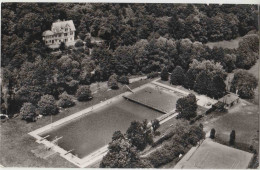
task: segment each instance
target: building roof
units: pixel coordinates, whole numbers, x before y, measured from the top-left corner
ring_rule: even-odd
[[[59,20],[53,23],[51,29],[52,27],[52,31],[56,33],[59,32],[63,32],[64,28],[70,28],[72,32],[73,31],[74,31],[76,30],[74,24],[72,20],[65,21],[61,21]]]
[[[210,139],[207,139],[203,141],[203,142],[198,148],[194,147],[187,153],[185,155],[176,165],[173,169],[246,169],[248,166],[254,154],[240,150],[224,145],[215,142]]]
[[[239,96],[233,93],[230,93],[226,95],[219,99],[219,101],[227,104],[230,104],[239,98]]]
[[[42,36],[47,36],[54,35],[54,33],[52,32],[53,31],[47,30],[43,32]]]

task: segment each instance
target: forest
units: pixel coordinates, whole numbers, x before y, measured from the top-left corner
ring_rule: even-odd
[[[165,70],[173,74],[171,84],[179,84],[203,94],[218,98],[224,94],[225,88],[223,84],[227,74],[237,68],[248,69],[255,64],[258,58],[259,39],[257,33],[257,5],[240,5],[166,4],[107,4],[97,3],[93,4],[85,3],[2,3],[1,66],[1,77],[2,81],[1,96],[1,106],[2,112],[11,115],[18,112],[23,114],[29,111],[33,113],[37,111],[43,115],[57,113],[57,107],[52,105],[57,99],[60,107],[69,107],[75,104],[70,100],[70,95],[74,95],[80,100],[86,100],[91,99],[91,92],[88,85],[98,81],[107,81],[111,75],[117,75],[118,79],[132,75],[150,75]],[[76,28],[77,41],[74,47],[60,47],[60,53],[56,53],[44,45],[42,41],[42,32],[50,28],[52,23],[58,19],[73,20]],[[237,49],[215,48],[210,48],[204,43],[234,39],[238,37],[243,37]],[[97,46],[89,41],[88,32],[94,37],[98,37],[104,40],[104,44]],[[180,74],[184,75],[184,79],[178,78]],[[82,42],[87,42],[84,48]]]

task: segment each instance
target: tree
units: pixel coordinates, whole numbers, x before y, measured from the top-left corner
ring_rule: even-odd
[[[249,73],[245,70],[242,70],[240,69],[235,72],[233,79],[231,83],[231,88],[230,90],[235,93],[236,93],[237,90],[239,95],[242,98],[252,98],[254,95],[254,89],[257,87],[258,83],[257,79],[256,78],[253,74]]]
[[[161,80],[166,81],[168,81],[169,76],[168,69],[165,67],[164,67],[161,72]]]
[[[60,50],[63,51],[66,49],[66,46],[64,42],[61,42],[60,46],[59,47]]]
[[[90,100],[92,97],[90,87],[87,85],[82,85],[84,86],[80,86],[77,91],[76,94],[76,98],[77,96],[78,101],[83,101]]]
[[[136,151],[136,147],[132,146],[131,142],[126,138],[124,136],[121,132],[118,131],[114,133],[112,142],[110,142],[108,148],[108,152],[103,158],[100,164],[100,168],[152,168],[151,164],[145,161],[140,158],[137,149]]]
[[[223,97],[223,96],[225,93],[226,85],[224,81],[220,76],[216,75],[215,75],[212,80],[211,80],[209,85],[208,88],[208,95],[211,97],[218,98]]]
[[[36,115],[37,117],[36,111],[36,107],[31,103],[24,103],[21,109],[20,110],[20,114],[22,115],[22,119],[28,121],[26,122],[31,122],[35,121]]]
[[[121,131],[116,131],[113,133],[112,140],[113,141],[121,139],[124,139],[125,138]]]
[[[235,139],[236,133],[235,135],[235,130],[232,130],[230,134],[230,138],[229,143],[230,145],[234,145],[235,143]]]
[[[194,90],[200,94],[208,94],[208,88],[209,90],[208,86],[210,83],[211,79],[208,75],[206,71],[202,71],[197,75],[196,80],[194,86]]]
[[[137,121],[133,121],[130,126],[127,130],[126,134],[128,139],[129,139],[133,146],[134,146],[139,150],[144,150],[147,145],[147,144],[151,144],[153,142],[152,138],[152,134],[150,128],[147,127],[147,120],[146,120],[142,122],[143,123]]]
[[[193,89],[196,77],[196,70],[192,69],[189,69],[186,74],[184,82],[184,87],[189,89]]]
[[[64,108],[71,107],[75,105],[75,103],[72,99],[71,96],[70,96],[65,92],[63,92],[59,97],[59,99],[57,103],[58,106]]]
[[[154,132],[160,127],[160,123],[158,119],[154,119],[152,122],[152,127]]]
[[[55,100],[53,96],[51,95],[44,95],[44,97],[43,95],[38,103],[38,106],[39,114],[46,116],[47,115],[51,115],[56,114],[58,113],[58,109],[56,103],[55,105]]]
[[[129,84],[129,80],[127,76],[121,76],[118,81],[119,82],[123,84]]]
[[[184,118],[188,120],[190,120],[190,118],[192,118],[196,116],[197,105],[196,96],[193,94],[189,94],[188,96],[178,99],[176,105],[176,111],[179,113],[179,117]]]
[[[181,68],[183,67],[177,66],[173,71],[171,75],[171,84],[176,85],[183,85],[185,78],[185,74],[183,69]]]
[[[118,75],[114,74],[110,76],[108,82],[108,87],[112,89],[118,89],[119,87],[118,88],[117,76]]]
[[[83,41],[80,39],[76,41],[75,46],[76,47],[83,47],[84,45]]]
[[[70,80],[72,81],[66,82],[66,89],[65,89],[67,93],[72,95],[75,94],[75,93],[79,86],[79,81],[75,80]]]
[[[215,132],[216,132],[214,128],[212,128],[210,132],[210,138],[213,139],[215,138]]]

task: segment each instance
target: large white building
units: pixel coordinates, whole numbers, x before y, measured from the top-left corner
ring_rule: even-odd
[[[62,41],[63,42],[64,42],[66,46],[74,45],[76,43],[74,42],[75,32],[76,30],[74,24],[72,20],[64,21],[58,20],[52,24],[51,29],[52,30],[47,30],[43,32],[42,37],[43,35],[43,40],[45,44],[46,45],[52,48],[58,48]]]

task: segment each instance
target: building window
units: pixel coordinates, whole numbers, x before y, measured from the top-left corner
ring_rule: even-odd
[[[67,42],[67,39],[65,39],[65,42]]]
[[[67,31],[67,28],[65,28],[65,31]]]
[[[70,32],[70,35],[73,35],[73,32]]]
[[[67,33],[64,33],[64,36],[67,36]]]
[[[48,42],[49,41],[44,42],[47,44]]]

